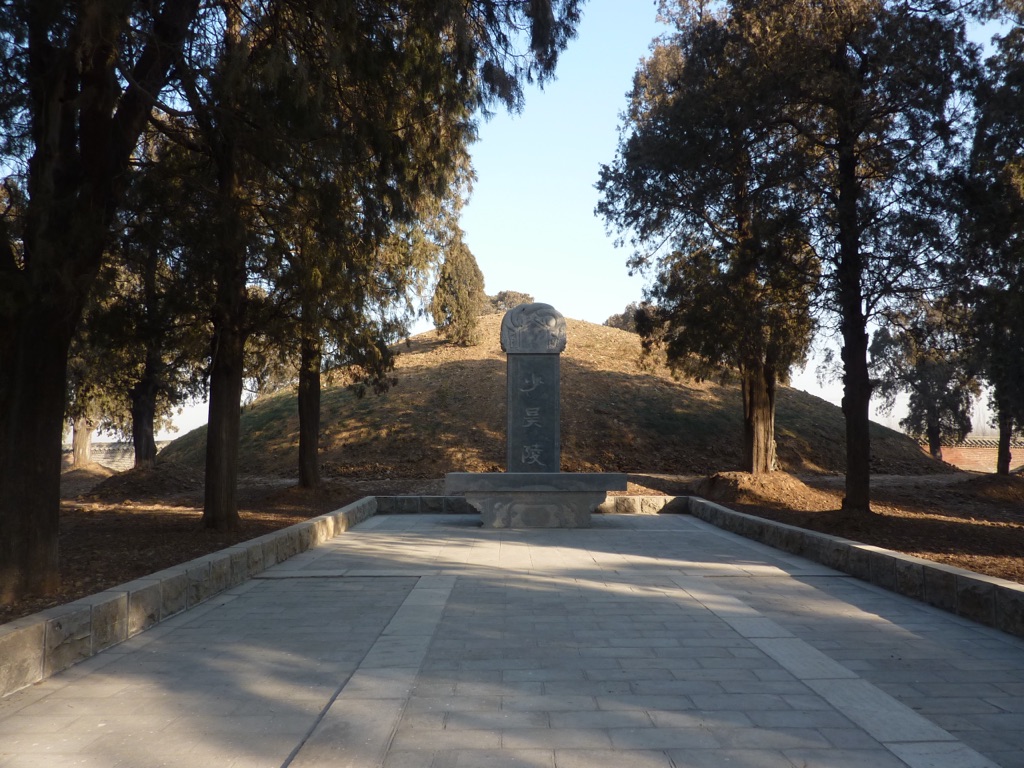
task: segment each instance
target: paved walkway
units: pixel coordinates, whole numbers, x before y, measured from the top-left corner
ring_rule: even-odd
[[[128,766],[428,768],[647,768],[732,766],[738,768],[967,768],[1024,766],[1024,642],[722,531],[687,516],[602,516],[591,530],[485,531],[473,526],[473,517],[418,516],[374,517],[342,536],[39,685],[0,700],[0,767]]]

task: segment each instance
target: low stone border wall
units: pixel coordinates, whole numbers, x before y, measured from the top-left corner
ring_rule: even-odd
[[[461,496],[377,496],[377,514],[480,514]],[[600,514],[657,514],[663,512],[687,513],[687,497],[642,495],[643,496],[609,496],[595,511]]]
[[[480,514],[461,496],[377,496],[377,514]]]
[[[635,514],[688,513],[688,496],[668,496],[638,495],[636,496],[608,496],[605,501],[594,512],[602,514]]]
[[[253,577],[269,567],[316,546],[375,514],[377,507],[376,498],[368,497],[335,511],[73,602],[0,625],[0,698],[39,681],[90,657]]]
[[[768,520],[732,510],[697,497],[689,497],[687,508],[689,514],[723,529],[809,559],[873,584],[1017,636],[1024,636],[1024,585],[873,546]]]

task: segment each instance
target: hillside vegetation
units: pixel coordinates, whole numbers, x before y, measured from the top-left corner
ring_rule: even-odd
[[[452,347],[432,332],[413,337],[401,351],[396,369],[398,384],[385,394],[358,397],[344,386],[326,386],[322,394],[321,461],[325,475],[371,477],[440,477],[450,471],[498,471],[504,468],[505,358],[499,347],[500,315],[481,317],[482,344],[472,347]],[[562,471],[615,471],[702,475],[739,468],[742,433],[741,402],[738,386],[673,378],[665,366],[640,363],[640,342],[636,334],[568,319],[568,347],[561,357],[562,397]],[[844,468],[844,425],[840,409],[817,397],[784,386],[778,394],[777,434],[782,468],[791,472],[842,472]],[[244,474],[296,475],[298,432],[295,391],[282,391],[247,405],[242,416],[241,468]],[[876,424],[872,433],[873,469],[877,473],[921,474],[945,471],[949,468],[928,458],[911,438]],[[205,426],[177,439],[162,452],[161,458],[201,468],[205,438]]]

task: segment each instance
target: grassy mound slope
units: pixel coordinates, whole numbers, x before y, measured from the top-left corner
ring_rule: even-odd
[[[466,348],[448,346],[433,331],[416,337],[400,353],[396,370],[399,383],[384,395],[358,398],[343,386],[325,388],[322,396],[321,453],[324,474],[367,477],[439,477],[449,471],[494,471],[504,468],[505,358],[498,344],[500,315],[481,318],[483,345]],[[562,471],[616,471],[704,475],[739,468],[742,439],[742,405],[738,386],[674,379],[664,366],[639,366],[640,342],[636,334],[568,319],[568,347],[561,357],[562,397]],[[843,417],[839,408],[813,395],[781,387],[777,399],[777,435],[781,468],[791,472],[841,472],[845,470]],[[298,429],[295,391],[282,391],[247,406],[242,416],[241,471],[246,474],[296,476]],[[929,459],[912,439],[880,425],[872,425],[873,472],[884,474],[923,474],[948,471],[949,467]],[[165,448],[160,457],[200,468],[205,444],[205,426],[182,437]]]

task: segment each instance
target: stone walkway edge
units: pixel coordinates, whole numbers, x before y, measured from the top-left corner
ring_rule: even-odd
[[[434,496],[368,497],[326,514],[76,601],[0,625],[0,698],[47,678],[199,604],[300,553],[309,550],[376,514],[471,513],[462,498]],[[808,559],[889,590],[1017,636],[1024,637],[1024,585],[833,536],[790,526],[728,509],[695,496],[613,496],[597,512],[623,514],[689,514],[722,529]]]

